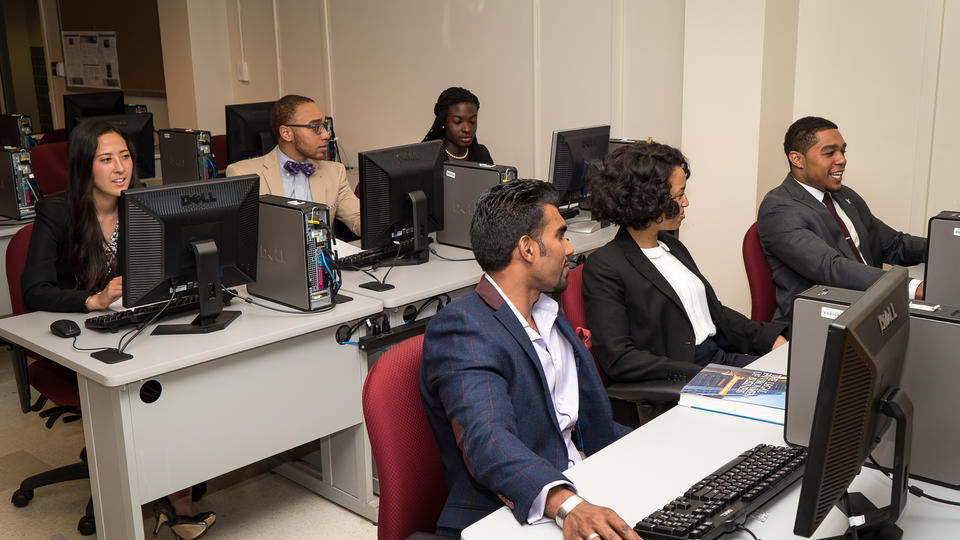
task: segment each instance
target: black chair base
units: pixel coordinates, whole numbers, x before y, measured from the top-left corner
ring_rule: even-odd
[[[85,448],[81,453],[81,462],[56,468],[30,477],[22,481],[19,489],[14,492],[11,501],[16,507],[25,507],[34,496],[34,490],[37,488],[62,482],[73,480],[89,479],[89,470],[86,461]],[[80,518],[77,527],[82,536],[90,535],[95,533],[95,522],[91,497],[87,503],[84,516]]]

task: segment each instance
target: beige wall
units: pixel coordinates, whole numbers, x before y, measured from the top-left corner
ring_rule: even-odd
[[[960,210],[960,181],[958,181],[957,152],[960,147],[960,132],[957,128],[960,123],[960,2],[952,0],[946,3],[943,19],[943,35],[938,82],[932,150],[930,165],[930,181],[927,199],[927,217],[934,215],[942,210]]]

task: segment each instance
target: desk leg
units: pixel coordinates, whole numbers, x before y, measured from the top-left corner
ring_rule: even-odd
[[[96,525],[97,535],[100,540],[145,538],[137,486],[139,475],[138,464],[134,453],[129,404],[127,400],[127,387],[107,388],[78,375],[83,423]]]

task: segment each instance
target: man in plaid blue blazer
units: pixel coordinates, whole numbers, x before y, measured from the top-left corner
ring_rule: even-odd
[[[518,521],[533,524],[555,520],[567,538],[639,538],[614,511],[588,503],[576,495],[576,487],[562,472],[627,433],[629,429],[613,422],[610,405],[588,349],[579,340],[554,300],[545,294],[564,290],[568,271],[566,258],[574,251],[565,237],[566,226],[555,205],[557,195],[551,184],[529,179],[497,185],[479,199],[471,227],[471,239],[476,259],[485,273],[474,292],[449,304],[431,320],[426,331],[420,377],[421,395],[444,461],[448,496],[437,526],[437,534],[459,536],[461,530],[506,503]]]

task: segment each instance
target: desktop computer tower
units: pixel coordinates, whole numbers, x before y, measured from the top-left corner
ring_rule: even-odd
[[[928,226],[928,247],[924,278],[925,300],[931,303],[937,303],[960,306],[960,275],[958,271],[960,267],[960,211],[944,211],[929,219]]]
[[[159,148],[161,163],[161,173],[164,185],[186,182],[190,182],[212,178],[216,177],[216,168],[210,131],[183,129],[161,129],[159,133]]]
[[[901,386],[914,404],[911,475],[931,482],[956,488],[960,486],[960,460],[955,458],[960,445],[960,418],[956,413],[960,400],[960,371],[957,367],[957,352],[960,348],[960,308],[941,306],[934,310],[928,305],[915,303],[910,311],[910,328]],[[853,302],[862,296],[863,292],[817,285],[798,296],[795,302],[789,354],[787,401],[783,438],[791,445],[808,445],[819,384],[828,326]],[[893,465],[895,426],[891,425],[872,454],[887,469]]]
[[[143,104],[124,104],[124,114],[140,114],[148,112],[147,106]]]
[[[31,117],[27,115],[13,114],[0,115],[0,147],[8,146],[18,148],[30,148],[30,139],[33,133]]]
[[[437,232],[437,242],[471,250],[470,233],[470,226],[477,201],[482,193],[494,186],[517,178],[517,169],[511,166],[495,165],[461,161],[446,161],[443,168],[443,191],[444,225],[442,230]]]
[[[271,195],[265,195],[260,197],[257,281],[248,285],[247,289],[250,294],[305,311],[314,311],[332,306],[334,285],[330,274],[335,271],[333,257],[333,238],[327,205]]]
[[[0,215],[20,220],[34,217],[34,205],[39,196],[39,190],[34,179],[30,152],[24,148],[4,147],[0,149]]]

